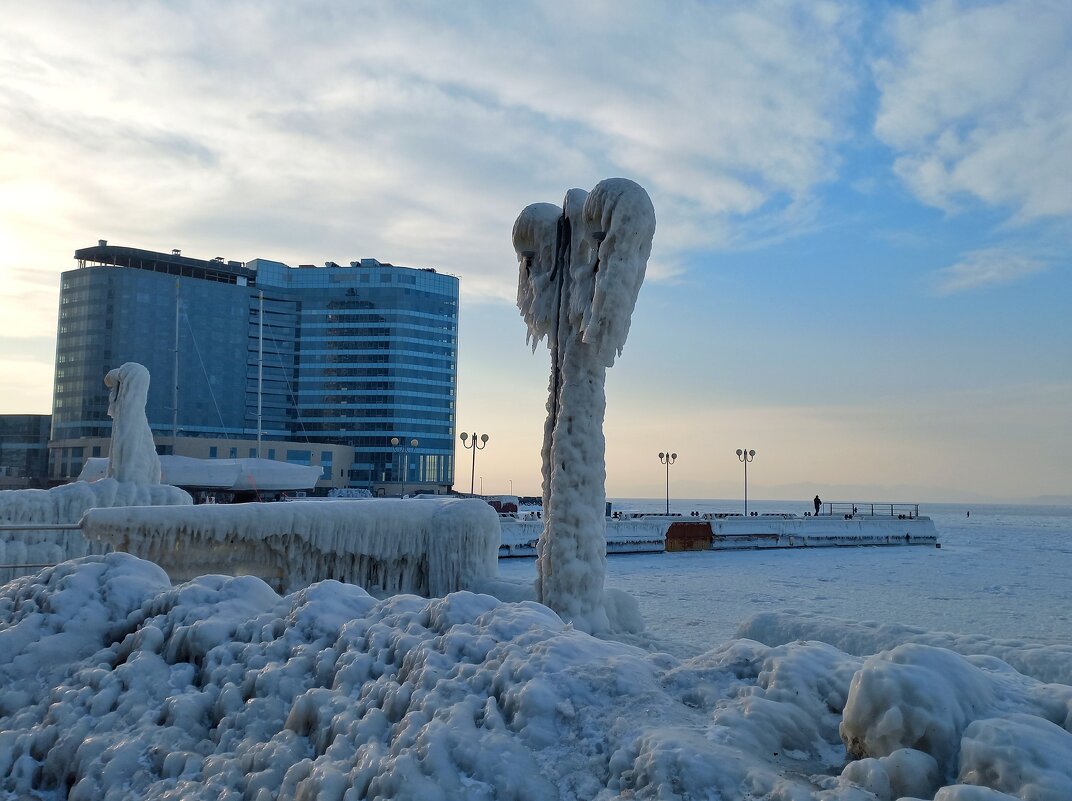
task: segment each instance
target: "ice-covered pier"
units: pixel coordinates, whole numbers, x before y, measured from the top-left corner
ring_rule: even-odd
[[[606,550],[607,554],[697,550],[726,550],[827,547],[924,545],[940,547],[938,535],[931,518],[919,515],[916,505],[905,505],[910,511],[900,511],[897,505],[857,504],[855,514],[850,503],[847,512],[804,517],[791,514],[763,514],[747,516],[732,514],[677,515],[623,513],[606,520]],[[519,516],[501,515],[500,557],[530,557],[536,555],[536,545],[543,528],[543,521],[532,514]]]

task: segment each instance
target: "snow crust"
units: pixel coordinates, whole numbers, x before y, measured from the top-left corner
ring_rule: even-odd
[[[274,491],[312,489],[322,475],[322,468],[259,458],[225,459],[208,459],[171,455],[159,456],[162,482],[173,486],[210,488],[228,490]],[[91,482],[107,475],[108,459],[101,457],[87,459],[78,479]]]
[[[259,503],[162,508],[93,509],[84,514],[83,528],[86,538],[158,563],[176,582],[214,571],[258,575],[280,590],[298,589],[324,577],[352,583],[380,593],[407,593],[441,596],[497,574],[498,516],[488,504],[476,499],[403,500],[379,499],[317,503]]]
[[[1059,643],[1049,644],[1009,639],[998,639],[982,635],[967,635],[932,631],[905,625],[824,617],[805,612],[765,612],[752,615],[740,624],[736,636],[751,638],[769,645],[776,645],[797,640],[817,640],[831,644],[844,651],[858,655],[869,655],[906,643],[916,643],[943,648],[965,655],[988,655],[998,657],[1021,673],[1046,682],[1072,684],[1072,645]]]
[[[585,631],[609,631],[610,623],[602,603],[605,572],[605,441],[602,427],[605,414],[605,371],[622,351],[645,270],[656,225],[654,209],[644,188],[626,178],[601,180],[589,194],[579,189],[568,190],[561,210],[547,203],[527,206],[513,225],[512,240],[519,264],[518,305],[527,326],[527,339],[533,346],[546,337],[551,351],[551,374],[542,452],[544,529],[537,547],[537,592],[539,599]]]
[[[1071,686],[1039,683],[991,657],[963,657],[950,651],[911,643],[865,659],[820,642],[794,642],[774,647],[740,638],[688,660],[591,637],[536,602],[509,603],[466,591],[431,600],[403,594],[379,601],[357,586],[324,580],[282,598],[256,577],[204,576],[174,587],[159,566],[114,552],[69,562],[0,587],[0,796],[84,799],[552,799],[689,799],[814,801],[971,801],[1068,799],[1072,779]],[[867,754],[850,761],[842,739]]]

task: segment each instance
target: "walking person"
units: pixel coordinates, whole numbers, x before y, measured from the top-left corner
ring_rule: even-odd
[[[822,504],[820,497],[817,494],[813,500],[816,517],[818,515]]]

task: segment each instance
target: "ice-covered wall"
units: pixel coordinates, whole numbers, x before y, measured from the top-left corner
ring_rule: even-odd
[[[524,209],[513,227],[513,244],[520,264],[518,302],[532,344],[547,338],[552,362],[543,447],[544,531],[537,549],[537,591],[542,601],[582,629],[603,632],[610,626],[603,603],[605,568],[605,443],[602,426],[605,413],[605,372],[623,348],[650,251],[656,217],[648,194],[633,181],[618,178],[601,181],[589,194],[577,189],[568,190],[561,212],[548,204],[535,204]]]
[[[86,538],[160,564],[175,582],[207,573],[255,574],[279,589],[293,590],[327,578],[357,584],[377,594],[412,593],[427,596],[441,596],[497,574],[498,518],[494,510],[482,500],[464,499],[414,500],[380,499],[313,503],[258,503],[155,509],[98,509],[87,511],[82,523]]]

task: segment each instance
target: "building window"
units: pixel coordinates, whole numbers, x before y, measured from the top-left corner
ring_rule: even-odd
[[[276,458],[276,452],[274,448],[270,448],[268,451],[268,459],[273,460]]]
[[[237,459],[237,447],[230,447],[229,452],[229,459]]]
[[[307,450],[287,450],[286,455],[286,462],[294,464],[311,465],[312,457],[311,451]]]
[[[256,458],[257,456],[257,452],[256,448],[249,448],[249,458]]]
[[[218,446],[209,446],[209,458],[214,458],[212,459],[218,458]]]

